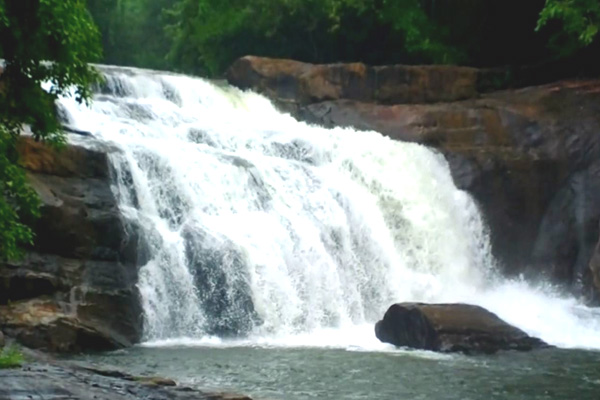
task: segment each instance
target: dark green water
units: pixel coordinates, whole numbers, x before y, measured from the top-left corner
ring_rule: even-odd
[[[184,384],[209,389],[233,391],[250,395],[257,399],[284,400],[325,399],[441,399],[480,400],[503,399],[544,400],[554,399],[600,400],[600,352],[594,351],[550,349],[526,353],[507,352],[492,356],[441,355],[424,352],[399,351],[393,352],[364,352],[317,348],[275,348],[241,347],[219,348],[210,347],[148,348],[138,347],[107,354],[85,357],[86,361],[121,367],[134,374],[146,374],[170,377]]]

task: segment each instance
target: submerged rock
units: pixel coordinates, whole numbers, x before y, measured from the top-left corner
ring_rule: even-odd
[[[375,334],[380,341],[403,347],[443,352],[484,353],[494,353],[500,350],[518,350],[525,351],[548,346],[543,341],[528,335],[519,329],[507,323],[494,314],[479,306],[464,304],[434,304],[412,303],[399,303],[391,306],[385,314],[383,319],[375,324]]]

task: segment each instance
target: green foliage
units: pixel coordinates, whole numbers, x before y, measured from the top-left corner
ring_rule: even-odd
[[[172,7],[176,0],[87,0],[88,7],[102,34],[102,40],[105,52],[104,62],[111,64],[142,66],[147,68],[164,69],[168,68],[166,57],[170,47],[170,42],[164,33],[163,10]]]
[[[4,69],[0,76],[0,259],[14,258],[20,255],[19,246],[32,243],[33,233],[23,222],[39,214],[36,197],[26,182],[24,171],[18,165],[17,140],[24,126],[29,126],[35,139],[58,143],[64,142],[64,135],[56,118],[54,102],[59,96],[73,94],[78,101],[86,101],[91,95],[89,85],[98,79],[98,74],[88,63],[99,58],[101,54],[98,31],[93,24],[83,0],[0,0],[0,58],[4,58]],[[46,92],[42,87],[42,83],[50,83],[51,87]]]
[[[24,358],[22,354],[17,347],[7,347],[0,350],[0,369],[17,368],[21,366],[24,362]]]
[[[561,29],[553,35],[550,44],[559,54],[564,55],[571,53],[580,48],[592,44],[600,29],[600,2],[597,0],[547,0],[545,6],[540,14],[536,30],[538,30],[557,21],[561,23]]]
[[[447,30],[434,23],[423,6],[423,1],[413,0],[228,0],[179,0],[169,13],[170,24],[166,29],[173,42],[170,58],[174,64],[187,71],[217,74],[236,58],[248,54],[291,58],[314,62],[363,61],[372,63],[391,62],[413,58],[418,61],[451,63],[462,60],[463,55],[459,50],[447,44]]]
[[[477,66],[513,66],[542,63],[551,60],[557,52],[564,56],[593,41],[599,29],[600,2],[596,0],[507,0],[501,1],[463,0],[442,1],[438,0],[86,0],[90,11],[102,31],[106,63],[182,71],[199,74],[218,75],[235,59],[248,54],[295,59],[310,62],[337,62],[360,61],[370,64],[415,63],[463,64]],[[555,52],[548,51],[549,40]]]
[[[21,256],[21,246],[25,244],[32,244],[33,236],[30,228],[23,224],[22,220],[31,220],[39,215],[39,209],[38,200],[34,193],[27,184],[24,171],[18,165],[18,156],[16,150],[16,136],[12,135],[4,126],[0,124],[0,191],[2,195],[0,199],[0,259],[15,259]]]

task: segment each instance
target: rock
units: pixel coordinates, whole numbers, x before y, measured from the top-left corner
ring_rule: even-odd
[[[191,269],[194,273],[195,284],[202,307],[208,317],[205,329],[208,334],[223,337],[233,337],[246,335],[256,326],[260,325],[260,318],[254,307],[251,289],[249,285],[250,278],[243,273],[244,258],[241,250],[230,240],[225,237],[217,237],[202,228],[189,226],[183,230],[187,258]],[[222,268],[223,264],[235,266],[228,268]]]
[[[589,265],[590,273],[591,273],[594,285],[598,293],[600,293],[600,238],[599,238]]]
[[[5,345],[5,340],[4,335],[2,331],[0,331],[0,349],[2,349]]]
[[[111,173],[107,154],[116,150],[100,147],[96,150],[69,145],[59,151],[24,137],[19,144],[22,165],[27,169],[29,181],[41,199],[41,217],[34,224],[35,244],[21,261],[0,262],[0,328],[27,346],[60,352],[77,352],[87,350],[107,350],[131,345],[140,339],[142,328],[142,309],[136,284],[138,266],[144,261],[137,258],[137,250],[140,240],[136,232],[120,214],[109,180]]]
[[[0,306],[0,315],[2,315],[2,323],[5,331],[21,343],[32,348],[39,348],[54,352],[79,352],[85,350],[109,350],[123,346],[131,343],[119,343],[108,332],[102,332],[99,328],[84,324],[79,319],[63,310],[53,301],[35,300],[18,302],[9,306]]]
[[[176,386],[176,382],[174,380],[166,378],[158,377],[136,377],[134,380],[141,383],[148,385],[157,386],[165,386],[169,387],[172,386]]]
[[[112,369],[100,368],[92,366],[85,365],[81,366],[78,365],[77,367],[89,372],[102,376],[122,379],[130,381],[138,382],[144,384],[156,386],[178,386],[174,380],[167,378],[151,376],[136,376],[117,370]]]
[[[448,66],[412,66],[398,65],[373,67],[360,63],[317,65],[294,61],[249,56],[236,60],[226,73],[227,80],[232,84],[244,89],[253,89],[265,94],[281,103],[295,103],[303,105],[330,100],[348,99],[387,104],[406,103],[429,103],[464,99],[476,97],[480,89],[479,85],[482,74],[475,68]]]
[[[21,158],[21,163],[24,168],[31,172],[40,174],[67,177],[90,178],[96,178],[103,179],[109,176],[108,156],[106,151],[93,150],[79,146],[66,145],[64,148],[55,149],[42,142],[38,142],[29,138],[23,138],[18,142],[18,147]]]
[[[300,120],[329,127],[340,126],[377,131],[396,140],[421,143],[439,151],[447,158],[457,188],[467,191],[475,198],[489,227],[493,253],[506,274],[530,274],[534,279],[547,278],[579,295],[587,295],[593,286],[589,263],[599,234],[600,202],[600,80],[563,81],[551,84],[487,93],[495,79],[494,71],[474,70],[455,70],[437,82],[432,76],[407,83],[398,78],[386,81],[386,93],[411,93],[407,95],[382,96],[375,89],[368,75],[386,68],[401,72],[400,66],[359,68],[356,64],[314,65],[244,56],[233,64],[228,73],[231,84],[263,93]],[[529,71],[524,81],[535,81],[535,75]],[[452,89],[451,79],[456,80],[457,87]]]
[[[166,400],[251,400],[251,398],[243,395],[224,394],[214,393],[193,388],[178,386],[172,379],[153,377],[135,377],[120,371],[94,368],[53,360],[44,362],[37,362],[31,363],[20,369],[0,370],[0,399],[68,399],[91,400],[139,400],[143,399]]]
[[[484,353],[490,354],[502,350],[530,350],[547,346],[543,341],[529,336],[524,332],[502,320],[494,314],[481,307],[467,304],[434,304],[412,303],[399,303],[391,306],[385,314],[383,319],[375,325],[376,336],[383,342],[403,347],[443,352]]]

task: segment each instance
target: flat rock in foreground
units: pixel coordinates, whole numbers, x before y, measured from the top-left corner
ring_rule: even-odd
[[[0,400],[16,400],[29,399],[34,400],[67,399],[90,400],[145,400],[149,399],[158,400],[251,400],[248,396],[225,393],[214,393],[201,391],[187,387],[177,386],[175,382],[169,379],[150,377],[138,377],[117,371],[71,365],[63,362],[54,362],[46,363],[36,362],[18,369],[0,370]]]
[[[435,304],[413,303],[399,303],[391,306],[385,314],[383,319],[375,324],[375,331],[377,338],[383,342],[403,347],[443,352],[484,353],[494,353],[500,350],[516,350],[525,351],[549,346],[538,338],[531,337],[521,330],[507,323],[494,314],[479,306],[464,304]]]

